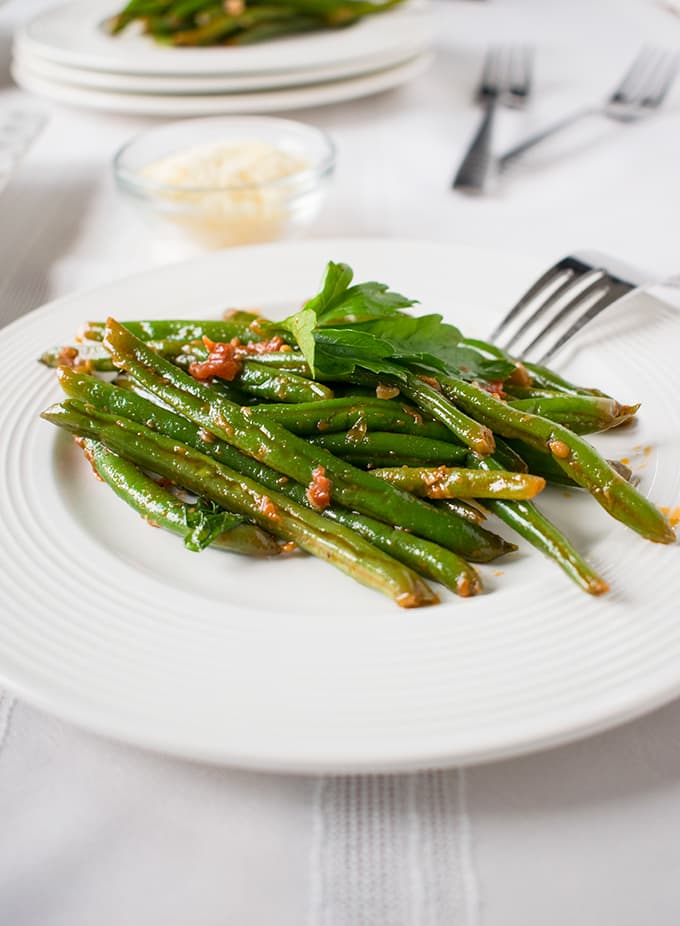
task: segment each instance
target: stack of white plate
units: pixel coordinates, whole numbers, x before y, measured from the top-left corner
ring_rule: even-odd
[[[321,105],[364,96],[397,86],[419,74],[428,65],[431,36],[426,0],[413,0],[386,13],[367,18],[346,29],[306,34],[252,46],[234,47],[177,48],[161,45],[131,29],[116,38],[109,35],[103,24],[124,5],[123,0],[76,0],[51,8],[27,23],[15,36],[13,74],[19,85],[32,92],[66,103],[113,112],[171,116],[271,112]]]

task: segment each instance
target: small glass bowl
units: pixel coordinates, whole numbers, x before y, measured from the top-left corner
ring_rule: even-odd
[[[155,234],[172,232],[174,238],[202,249],[212,249],[300,236],[315,220],[324,201],[335,164],[335,145],[324,132],[303,123],[277,118],[245,117],[182,120],[149,130],[130,140],[115,156],[113,166],[117,188],[155,225]],[[180,184],[167,184],[145,175],[145,169],[171,156],[222,143],[233,144],[259,141],[303,162],[304,166],[285,176],[270,180],[207,187],[192,183],[190,172]]]

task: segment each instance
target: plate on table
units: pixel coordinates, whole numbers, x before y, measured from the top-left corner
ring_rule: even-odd
[[[0,490],[0,683],[35,705],[100,734],[193,759],[283,771],[399,770],[491,760],[557,744],[606,728],[670,700],[680,692],[679,550],[646,542],[606,516],[586,493],[545,490],[540,503],[611,584],[611,594],[595,600],[576,589],[553,564],[521,542],[519,552],[480,569],[487,593],[465,601],[443,592],[440,606],[406,612],[319,561],[303,556],[262,563],[208,550],[199,555],[186,552],[176,537],[151,529],[94,478],[73,441],[37,416],[61,395],[53,373],[34,362],[43,349],[69,340],[83,321],[113,313],[122,319],[154,317],[217,317],[226,306],[256,306],[279,316],[314,293],[328,259],[350,262],[358,279],[378,279],[420,301],[419,311],[440,311],[471,336],[487,334],[500,314],[545,267],[539,260],[454,246],[377,240],[332,240],[227,251],[163,268],[45,306],[0,332]],[[630,457],[643,491],[661,505],[680,506],[680,411],[676,400],[680,374],[669,345],[680,337],[680,320],[672,310],[650,299],[639,322],[631,311],[602,320],[558,369],[577,381],[598,386],[625,401],[642,401],[638,424],[599,436],[594,441],[609,458]]]
[[[242,47],[174,48],[160,44],[130,28],[118,37],[109,36],[103,24],[124,6],[123,0],[76,0],[52,7],[32,19],[19,30],[16,37],[17,47],[43,59],[79,68],[123,74],[213,76],[217,75],[270,74],[291,70],[310,69],[343,64],[360,64],[374,57],[380,62],[381,57],[401,53],[407,58],[430,43],[430,27],[425,0],[415,0],[383,14],[367,18],[347,29],[315,33]]]
[[[128,93],[116,93],[82,87],[46,78],[16,62],[12,65],[12,76],[21,87],[35,94],[67,104],[106,112],[156,116],[187,116],[272,113],[332,104],[360,98],[395,88],[417,77],[426,70],[433,58],[428,52],[395,66],[356,77],[281,89],[236,93],[187,95]]]
[[[23,70],[30,70],[33,76],[91,90],[101,90],[117,93],[195,95],[199,94],[234,93],[303,87],[350,77],[363,76],[405,63],[424,50],[424,45],[417,44],[405,54],[403,49],[392,53],[373,55],[367,59],[314,68],[291,69],[282,72],[187,76],[183,75],[126,74],[78,68],[54,62],[24,50],[18,45],[14,50],[14,62]]]

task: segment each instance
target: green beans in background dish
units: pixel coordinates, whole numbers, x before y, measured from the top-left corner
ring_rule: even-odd
[[[314,30],[347,28],[366,16],[384,13],[403,0],[385,0],[381,2],[366,0],[230,0],[226,2],[207,0],[133,0],[107,21],[107,28],[112,35],[118,35],[133,23],[139,22],[145,32],[159,42],[176,46],[243,45],[266,41]]]

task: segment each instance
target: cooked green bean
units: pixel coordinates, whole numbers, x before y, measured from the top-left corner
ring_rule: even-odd
[[[141,425],[118,416],[108,415],[82,403],[70,400],[43,412],[43,418],[71,432],[103,442],[108,448],[141,467],[173,480],[185,488],[247,517],[269,532],[294,543],[365,584],[391,597],[402,607],[415,607],[437,603],[437,597],[417,574],[340,524],[332,524],[316,513],[218,463],[213,459]]]
[[[365,429],[367,433],[378,431],[388,431],[394,434],[412,434],[440,441],[453,439],[450,431],[438,422],[426,420],[415,407],[397,400],[377,399],[374,393],[372,397],[350,396],[304,404],[258,405],[251,407],[250,412],[252,419],[265,423],[276,422],[296,434],[304,436],[316,436],[322,434]]]
[[[468,448],[450,442],[440,441],[409,434],[395,434],[387,432],[356,433],[350,432],[326,434],[310,439],[310,443],[316,446],[323,447],[337,455],[350,459],[370,457],[395,458],[406,457],[432,464],[450,464],[462,461],[466,458]]]
[[[148,425],[163,435],[210,456],[219,462],[275,491],[288,496],[299,504],[309,506],[305,488],[292,480],[282,477],[280,473],[244,454],[222,441],[205,439],[208,435],[189,421],[166,409],[161,408],[143,397],[80,373],[64,369],[60,375],[61,383],[67,395],[91,405],[103,412],[124,417],[138,423]],[[474,594],[481,588],[477,573],[454,553],[426,540],[336,505],[324,510],[321,514],[354,530],[396,559],[463,596]]]
[[[257,425],[249,420],[247,413],[225,399],[215,397],[208,387],[194,380],[170,362],[151,351],[127,329],[110,318],[104,343],[118,366],[123,368],[145,389],[207,431],[304,485],[310,485],[321,466],[330,482],[331,499],[351,509],[405,528],[420,536],[433,541],[473,561],[488,561],[514,549],[506,541],[447,512],[439,510],[340,460],[322,448],[310,446],[307,442],[277,425]]]
[[[541,417],[517,410],[493,398],[481,388],[452,377],[441,377],[441,384],[445,393],[470,414],[476,414],[479,419],[507,438],[518,438],[541,451],[549,451],[558,465],[577,483],[590,491],[597,502],[613,516],[646,538],[661,543],[671,543],[675,541],[674,531],[661,511],[620,476],[612,467],[593,447],[580,437],[562,426]]]
[[[109,450],[101,442],[81,437],[80,443],[95,472],[118,496],[135,510],[151,525],[164,528],[182,536],[187,549],[196,552],[212,546],[248,556],[265,557],[277,555],[281,552],[280,546],[272,536],[254,525],[245,523],[243,517],[215,507],[210,508],[200,499],[191,504],[183,501],[145,474],[139,467]]]
[[[546,418],[565,427],[578,434],[588,434],[613,428],[630,421],[637,411],[640,405],[629,406],[619,404],[616,400],[604,397],[590,395],[586,396],[554,395],[519,399],[512,399],[509,403],[513,408]]]
[[[484,472],[475,469],[441,466],[434,468],[404,466],[374,470],[373,475],[385,480],[391,484],[416,495],[435,499],[452,498],[471,498],[475,499],[500,498],[528,499],[533,497],[544,488],[546,482],[543,478],[525,473],[496,470]]]
[[[608,585],[591,567],[567,539],[539,510],[531,501],[495,499],[488,499],[483,503],[490,511],[511,527],[521,536],[546,555],[554,560],[564,572],[589,594],[598,595],[608,592]],[[468,458],[471,465],[490,472],[498,471],[502,465],[492,457],[483,458],[472,453]]]

